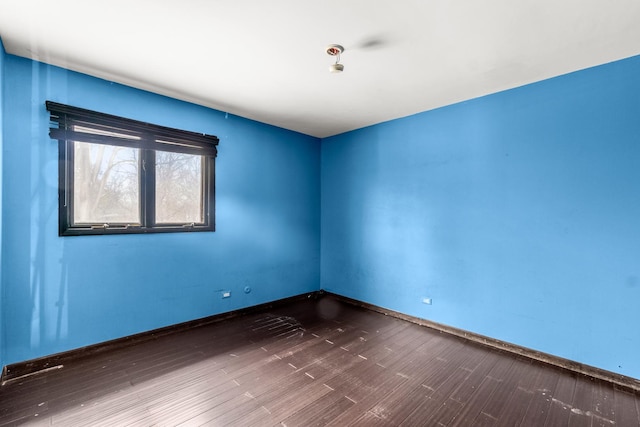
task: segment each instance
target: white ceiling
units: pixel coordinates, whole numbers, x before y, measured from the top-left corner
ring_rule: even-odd
[[[169,96],[318,137],[324,137],[446,105],[596,65],[640,54],[640,0],[167,0],[0,0],[0,35],[8,53],[37,60]],[[346,49],[341,58],[346,70],[341,74],[330,74],[327,67],[335,61],[324,52],[327,44],[341,43]]]

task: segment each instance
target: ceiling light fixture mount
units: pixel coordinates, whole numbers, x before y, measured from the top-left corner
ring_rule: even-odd
[[[340,62],[340,56],[344,51],[344,47],[338,44],[332,44],[327,46],[326,51],[328,55],[336,57],[336,62],[329,67],[329,71],[332,73],[339,73],[343,72],[344,66],[338,62]]]

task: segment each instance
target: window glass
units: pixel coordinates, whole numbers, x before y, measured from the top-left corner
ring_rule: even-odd
[[[75,222],[79,224],[110,223],[140,224],[140,208],[139,201],[140,197],[138,164],[139,154],[139,149],[81,142],[74,142],[74,148],[73,201]]]
[[[203,161],[202,156],[179,153],[156,151],[156,223],[204,223],[203,213],[202,186],[203,179],[202,166]]]

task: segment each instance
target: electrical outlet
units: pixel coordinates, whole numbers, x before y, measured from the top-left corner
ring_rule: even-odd
[[[430,298],[423,298],[422,301],[423,303],[428,305],[432,305],[432,299]]]
[[[223,291],[222,294],[222,298],[229,298],[231,296],[231,292],[229,291]]]

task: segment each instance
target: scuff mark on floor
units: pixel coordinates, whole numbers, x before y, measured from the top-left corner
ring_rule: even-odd
[[[612,425],[616,425],[615,421],[599,415],[587,410],[586,412],[582,410],[562,401],[552,397],[551,400],[554,404],[561,406],[566,410],[570,410],[573,414],[585,416],[601,421],[605,422]],[[545,394],[543,391],[543,395]]]

